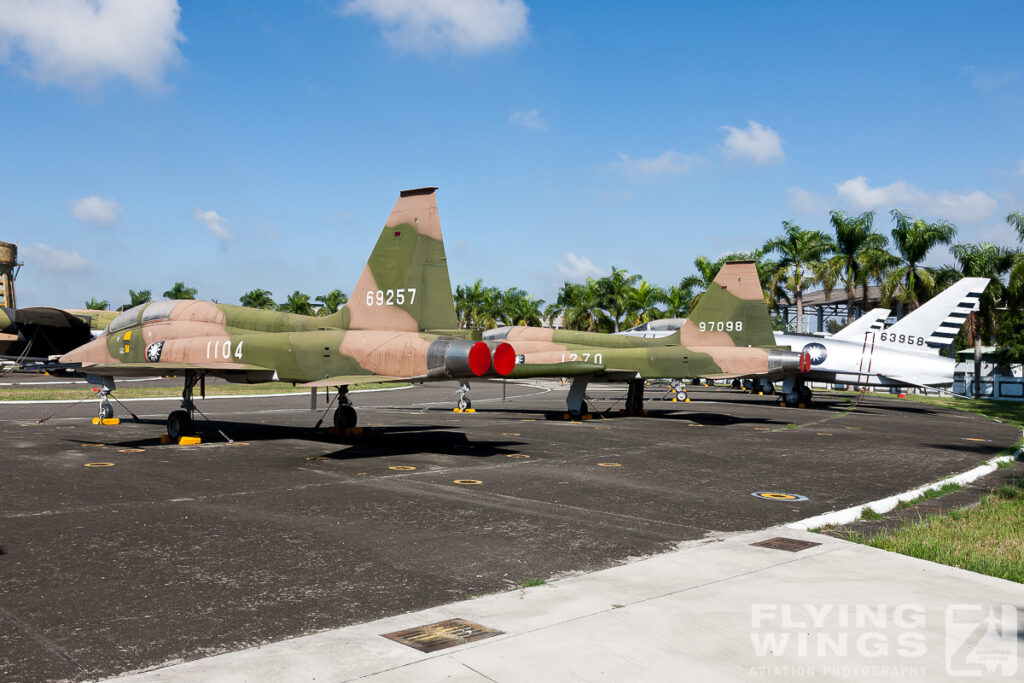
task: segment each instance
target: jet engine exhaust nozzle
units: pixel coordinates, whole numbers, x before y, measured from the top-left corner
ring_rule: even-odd
[[[811,363],[809,354],[787,351],[770,351],[768,359],[768,368],[767,372],[769,378],[778,378],[789,375],[807,372],[810,369]]]
[[[440,338],[435,340],[430,344],[427,354],[427,371],[429,376],[445,376],[453,378],[465,378],[485,375],[491,368],[491,350],[486,343],[479,341],[475,342],[461,339]]]
[[[500,376],[505,377],[511,373],[516,363],[516,354],[510,343],[503,342],[496,345],[493,349],[493,369]]]

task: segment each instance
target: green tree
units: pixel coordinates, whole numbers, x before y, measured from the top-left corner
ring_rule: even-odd
[[[1024,242],[1024,214],[1020,211],[1013,211],[1006,218],[1007,223],[1017,231],[1019,241]]]
[[[957,279],[961,277],[978,277],[989,278],[989,284],[983,292],[978,303],[978,310],[970,314],[965,324],[965,331],[968,342],[973,345],[975,377],[980,377],[983,341],[992,341],[995,337],[998,304],[1003,298],[1006,291],[1004,283],[1006,275],[1014,265],[1015,252],[989,243],[979,244],[956,244],[949,249],[955,260],[954,266],[943,269],[945,275],[939,279],[948,279],[950,270],[954,271]],[[975,383],[975,398],[979,395],[977,391],[979,386]]]
[[[347,296],[341,289],[334,289],[327,293],[316,297],[315,301],[321,305],[316,311],[316,316],[325,317],[334,314],[349,300]]]
[[[815,275],[817,280],[823,284],[826,295],[830,296],[836,285],[843,285],[847,299],[848,323],[853,320],[853,309],[856,287],[866,286],[870,277],[869,272],[863,265],[865,257],[870,254],[881,255],[886,249],[888,242],[887,238],[873,230],[874,212],[865,212],[855,217],[849,217],[842,211],[830,211],[830,221],[835,234],[830,257],[823,261]]]
[[[657,306],[668,302],[668,293],[662,288],[650,285],[646,280],[642,280],[639,285],[633,288],[630,293],[627,304],[628,318],[628,326],[631,327],[663,317],[665,312]]]
[[[1006,366],[1015,364],[1024,363],[1024,310],[1016,309],[1009,309],[1000,312],[1000,318],[995,339],[998,345],[995,355],[996,361],[1000,364]]]
[[[629,275],[626,270],[618,269],[613,266],[609,276],[603,277],[598,280],[601,307],[607,311],[613,323],[614,332],[620,332],[620,321],[628,312],[633,288],[642,279],[639,274]]]
[[[692,295],[687,307],[688,312],[696,305],[703,294],[710,286],[723,263],[711,260],[704,256],[697,256],[694,261],[695,272],[683,278],[679,285],[680,289],[690,291]]]
[[[130,297],[129,308],[133,308],[133,307],[148,303],[152,300],[151,291],[147,289],[141,290],[137,292],[130,289],[129,292]]]
[[[610,328],[610,319],[601,306],[601,290],[597,282],[588,277],[585,283],[575,283],[565,282],[558,295],[555,302],[546,307],[544,313],[546,319],[551,322],[561,314],[564,329],[574,330],[597,331],[605,327]]]
[[[239,299],[242,306],[250,308],[272,310],[277,306],[272,297],[272,292],[267,290],[256,288],[243,294]]]
[[[293,293],[288,296],[286,301],[278,305],[277,310],[279,311],[302,315],[313,315],[313,312],[309,296],[296,289]]]
[[[683,281],[678,285],[673,285],[666,290],[664,304],[666,304],[665,317],[681,318],[689,314],[690,304],[693,298],[692,287],[687,287]]]
[[[509,288],[502,293],[501,300],[501,321],[508,325],[541,326],[543,315],[541,308],[545,300],[535,298],[520,288]]]
[[[455,306],[460,329],[475,329],[479,327],[477,323],[484,301],[484,293],[486,289],[482,279],[477,279],[471,286],[457,285],[454,297]]]
[[[1007,304],[1014,307],[1024,307],[1024,253],[1018,251],[1015,256],[1008,283]],[[1017,231],[1019,241],[1024,243],[1024,213],[1016,211],[1009,214],[1006,218],[1007,223]]]
[[[162,296],[166,299],[175,300],[185,300],[194,299],[199,291],[195,288],[188,287],[182,282],[175,282],[172,288],[164,292]]]
[[[773,267],[766,268],[769,272],[769,291],[773,291],[781,283],[785,283],[785,287],[793,292],[797,310],[797,331],[803,334],[803,290],[815,282],[813,274],[821,269],[822,259],[834,251],[835,245],[831,238],[821,231],[802,229],[797,225],[788,221],[782,221],[783,235],[767,241],[761,249],[766,254],[779,253],[780,259],[772,263]]]
[[[97,300],[94,296],[90,300],[85,302],[85,308],[88,310],[107,310],[109,307],[109,302],[106,300]]]
[[[910,312],[933,296],[935,289],[935,270],[921,265],[929,251],[938,244],[949,244],[956,235],[957,228],[945,220],[929,223],[894,208],[890,213],[896,225],[891,232],[897,260],[893,268],[889,271],[882,284],[882,300],[889,301],[896,300]],[[897,291],[902,287],[902,292]]]

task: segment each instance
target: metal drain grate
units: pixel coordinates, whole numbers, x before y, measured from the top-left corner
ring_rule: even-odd
[[[456,618],[428,625],[381,635],[384,637],[413,648],[427,653],[463,644],[501,634],[503,632],[460,619]]]
[[[750,544],[753,546],[785,551],[792,552],[798,552],[816,546],[821,545],[821,543],[805,541],[801,540],[783,537],[777,537]]]

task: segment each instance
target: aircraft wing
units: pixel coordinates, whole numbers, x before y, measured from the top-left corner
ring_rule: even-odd
[[[204,371],[214,374],[233,374],[241,372],[255,372],[272,373],[273,371],[261,366],[224,361],[206,361],[194,363],[179,363],[175,362],[157,363],[101,363],[86,365],[75,363],[43,363],[24,369],[39,372],[69,371],[85,375],[94,375],[102,377],[153,377],[182,375],[187,371]]]
[[[371,374],[362,374],[360,375],[347,375],[337,376],[299,384],[298,386],[312,388],[341,386],[358,383],[375,382],[400,381],[412,381],[424,378],[414,377],[391,376]]]
[[[604,365],[581,361],[568,361],[559,363],[515,364],[507,379],[521,379],[539,377],[569,377],[573,376],[603,374],[606,369]],[[629,371],[632,377],[636,376],[636,371]]]

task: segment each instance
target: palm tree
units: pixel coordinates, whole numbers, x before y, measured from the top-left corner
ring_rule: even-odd
[[[182,282],[175,282],[172,288],[164,292],[162,296],[166,299],[177,300],[183,300],[194,299],[199,291],[195,288],[188,287]]]
[[[1006,222],[1017,231],[1019,241],[1024,242],[1024,214],[1020,211],[1015,211],[1006,216]]]
[[[627,276],[627,271],[618,269],[613,266],[610,275],[602,278],[598,282],[601,294],[601,307],[607,311],[614,323],[614,332],[620,332],[620,322],[627,312],[631,293],[637,282],[641,281],[641,276],[637,274]]]
[[[326,294],[317,296],[314,300],[320,304],[315,313],[316,316],[325,317],[336,313],[348,300],[347,296],[341,289],[334,289]]]
[[[518,325],[537,326],[541,325],[543,315],[541,309],[544,303],[542,299],[537,299],[520,288],[509,288],[502,293],[502,314],[503,322],[508,325]]]
[[[650,285],[646,280],[642,280],[638,286],[632,289],[629,294],[627,310],[630,317],[628,324],[631,327],[663,317],[665,312],[656,305],[668,302],[668,293],[660,287]]]
[[[459,327],[460,329],[477,328],[477,322],[484,299],[485,288],[482,279],[478,279],[470,286],[457,285],[454,298]]]
[[[277,305],[272,298],[272,292],[258,288],[249,291],[242,295],[239,299],[242,306],[250,308],[273,310]]]
[[[814,278],[808,276],[821,268],[821,259],[835,250],[835,245],[831,238],[823,232],[815,230],[806,230],[788,221],[782,221],[784,235],[768,240],[761,249],[765,254],[778,253],[781,258],[769,269],[770,274],[768,291],[773,291],[781,282],[785,282],[788,289],[793,291],[797,309],[797,333],[803,333],[803,292],[805,287],[813,284]]]
[[[693,261],[697,272],[683,278],[678,287],[692,292],[696,291],[691,297],[687,309],[692,309],[697,303],[705,291],[709,288],[722,264],[711,260],[704,256],[699,256]]]
[[[918,219],[897,209],[890,212],[896,224],[892,231],[893,242],[898,252],[896,265],[889,272],[882,283],[882,299],[888,301],[895,299],[912,311],[932,296],[935,288],[935,270],[921,265],[930,250],[940,244],[949,244],[957,232],[956,226],[944,220],[931,223]],[[903,292],[897,295],[897,289],[902,286]]]
[[[665,315],[669,317],[681,318],[686,316],[690,309],[690,303],[693,298],[692,287],[686,287],[685,280],[678,285],[674,285],[668,288],[665,293],[665,298],[663,302],[666,306]]]
[[[313,314],[309,296],[296,289],[292,294],[288,295],[286,302],[278,305],[277,310],[280,311],[309,316]]]
[[[84,305],[87,310],[107,310],[109,307],[109,302],[106,300],[97,300],[94,296],[88,301],[86,301]]]
[[[965,330],[968,340],[974,346],[974,357],[975,397],[979,397],[982,347],[983,339],[991,341],[995,333],[998,303],[1004,298],[1006,290],[1003,279],[1013,267],[1016,255],[1014,251],[988,243],[978,244],[956,244],[949,249],[955,260],[955,267],[942,269],[947,278],[954,270],[956,277],[980,277],[989,278],[990,282],[979,299],[977,311],[971,313],[966,321]]]
[[[601,301],[601,292],[598,283],[591,278],[587,278],[586,283],[575,283],[565,282],[562,287],[555,302],[546,307],[544,313],[545,318],[550,322],[561,314],[564,329],[595,331],[609,323],[610,319],[600,307]]]
[[[868,254],[878,255],[885,251],[888,241],[885,236],[873,231],[874,212],[868,211],[854,217],[849,217],[842,211],[830,211],[830,221],[835,233],[831,257],[824,261],[815,274],[817,280],[823,284],[826,295],[830,296],[837,283],[843,286],[847,296],[847,323],[853,320],[853,305],[856,287],[860,285],[865,286],[870,277],[869,272],[864,268],[863,257]]]

